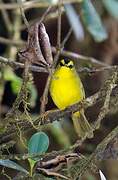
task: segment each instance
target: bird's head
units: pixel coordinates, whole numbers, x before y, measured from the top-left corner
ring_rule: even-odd
[[[59,64],[59,65],[63,67],[63,66],[71,69],[74,67],[74,64],[72,60],[66,59],[62,59]]]

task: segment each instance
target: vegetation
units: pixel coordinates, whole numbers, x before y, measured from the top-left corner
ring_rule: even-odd
[[[103,170],[106,176],[110,179],[118,178],[117,170],[115,171],[114,162],[109,162],[108,159],[117,159],[118,154],[117,152],[118,142],[117,138],[118,130],[117,116],[118,118],[118,68],[117,64],[118,54],[118,10],[118,2],[114,0],[64,0],[20,1],[22,0],[5,2],[5,0],[1,0],[0,3],[0,67],[0,160],[1,173],[0,178],[5,179],[63,179],[101,179],[105,178],[102,172]],[[80,75],[84,85],[86,94],[86,99],[63,110],[57,109],[53,103],[49,94],[49,87],[51,78],[58,62],[61,58],[67,58],[72,59],[75,63],[77,71]],[[94,135],[90,140],[86,138],[82,139],[78,138],[74,130],[71,118],[72,113],[82,109],[85,110],[87,119],[91,123]]]

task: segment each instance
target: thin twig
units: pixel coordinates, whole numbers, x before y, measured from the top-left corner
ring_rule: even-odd
[[[80,73],[84,72],[89,73],[94,73],[104,71],[110,71],[115,69],[116,67],[117,69],[117,65],[113,66],[109,66],[99,67],[94,69],[84,68],[85,67],[77,69],[78,72]],[[13,60],[0,56],[0,62],[1,64],[5,64],[10,66],[15,69],[22,68],[24,68],[25,67],[23,63],[17,62]],[[30,71],[37,72],[43,72],[50,73],[43,67],[42,67],[34,65],[30,65],[29,67]]]
[[[68,51],[63,50],[62,52],[61,50],[61,55],[69,58],[77,61],[79,60],[80,62],[84,62],[84,60],[87,64],[87,62],[93,64],[93,65],[101,67],[102,65],[102,67],[107,66],[108,68],[109,65],[98,60],[92,57],[89,57],[78,54]],[[54,47],[52,47],[52,52],[55,53],[56,53],[56,48]]]
[[[71,27],[66,35],[66,36],[63,40],[62,44],[61,45],[62,48],[64,48],[64,46],[68,40],[72,32],[72,27]],[[62,50],[62,52],[63,52],[63,51]]]
[[[51,78],[51,77],[50,73],[47,79],[46,83],[43,94],[41,98],[41,105],[40,110],[40,114],[43,114],[45,111],[46,105],[48,101],[48,96],[47,98],[48,94],[48,90]]]
[[[109,111],[109,107],[111,95],[113,89],[116,85],[118,77],[118,71],[116,67],[116,70],[112,71],[112,76],[111,74],[110,80],[109,78],[106,82],[106,86],[105,84],[104,87],[106,90],[106,95],[104,103],[102,108],[101,109],[97,119],[94,124],[93,127],[95,129],[99,129],[101,121]]]
[[[58,9],[58,17],[57,30],[57,49],[60,49],[61,47],[61,10],[62,0],[59,0]]]
[[[0,56],[0,63],[8,65],[13,68],[16,69],[21,68],[25,68],[25,65],[22,63],[14,61],[15,60],[8,59],[4,57]],[[30,65],[29,68],[31,71],[36,72],[46,72],[47,74],[47,70],[45,68],[33,65]]]
[[[25,45],[27,43],[21,40],[10,39],[2,37],[0,37],[0,43],[7,45],[15,46],[19,46],[17,47]]]
[[[100,155],[102,151],[103,152],[108,144],[112,141],[113,138],[117,136],[118,132],[118,126],[116,127],[104,138],[100,144],[98,144],[97,148],[95,150],[92,154],[92,155],[89,156],[87,160],[81,167],[79,170],[80,171],[76,171],[77,173],[77,179],[79,176],[79,178],[88,170],[86,169],[93,167],[90,165],[97,163],[99,159],[99,161],[100,161],[104,159],[105,158],[101,156],[101,158],[99,157],[99,153]],[[75,164],[75,167],[77,167],[77,164]]]
[[[71,179],[67,177],[55,172],[51,172],[46,169],[42,168],[37,168],[37,171],[42,174],[48,177],[53,177],[62,178],[67,180]]]
[[[52,9],[52,5],[51,5],[45,10],[47,11],[43,12],[47,14],[43,20],[42,22],[42,18],[43,14],[40,19],[38,16],[38,18],[36,17],[35,19],[31,20],[29,20],[29,23],[30,25],[35,24],[35,23],[40,21],[41,19],[41,22],[47,23],[46,22],[51,19],[55,19],[58,18],[58,11],[56,10],[55,9],[53,13],[52,11],[50,12],[51,7]],[[26,27],[24,24],[20,26],[22,27],[19,29],[24,30],[26,29]],[[62,15],[65,11],[65,10],[62,6],[61,11]],[[48,9],[49,7],[49,11]]]
[[[4,92],[5,86],[4,73],[4,66],[1,67],[1,72],[0,83],[0,87],[1,85],[0,90],[0,120],[2,116],[2,105],[3,107],[2,103]]]
[[[37,3],[35,0],[35,2],[32,0],[33,1],[25,2],[23,3],[23,7],[26,11],[26,9],[34,8],[38,8],[49,7],[50,6],[50,2],[41,2],[37,1]],[[16,3],[5,3],[7,4],[1,3],[0,5],[0,9],[10,9],[8,10],[14,9],[18,9],[19,7],[20,6]],[[79,0],[63,0],[63,4],[74,3],[76,2],[79,3]],[[58,5],[53,3],[52,6],[53,7],[57,6]],[[80,1],[81,3],[81,0]]]
[[[28,154],[30,153],[13,154],[6,155],[5,153],[4,155],[2,154],[1,156],[0,154],[0,158],[1,160],[2,156],[3,155],[3,159],[21,160],[25,160],[29,158],[34,158],[39,157],[37,158],[42,159],[42,161],[41,161],[38,163],[42,165],[42,167],[46,165],[46,163],[42,163],[43,160],[43,159],[49,159],[49,157],[64,156],[65,156],[66,159],[65,160],[69,158],[70,157],[76,158],[75,157],[80,159],[85,158],[81,153],[73,153],[75,149],[76,148],[78,147],[78,143],[76,142],[74,142],[76,143],[71,146],[65,149],[59,150],[60,151],[55,151],[44,153],[32,153]],[[4,148],[4,144],[0,146],[0,148],[1,150],[3,146]],[[51,164],[51,160],[47,161],[49,160],[45,161],[48,162],[49,165],[49,161]],[[8,146],[10,143],[11,142],[11,144],[13,144],[11,140],[9,143]],[[69,154],[66,153],[68,152]],[[56,161],[56,158],[55,159]]]
[[[55,54],[53,66],[53,69],[55,69],[56,66],[61,52],[61,14],[62,16],[61,11],[62,1],[61,0],[59,1],[58,10],[58,15],[57,30],[57,46],[55,50]],[[53,70],[52,75],[54,71],[54,70]]]
[[[3,9],[1,9],[1,11],[4,21],[5,25],[7,29],[8,35],[10,33],[11,29],[11,25],[12,25],[8,14],[7,10]],[[3,0],[0,0],[0,2],[3,2]]]
[[[12,116],[13,118],[18,109],[20,104],[21,104],[22,101],[24,106],[24,111],[26,110],[27,104],[27,100],[26,100],[28,95],[28,91],[27,86],[29,79],[29,66],[31,62],[27,60],[25,62],[24,67],[23,80],[21,88],[19,93],[14,103],[13,104],[13,105],[10,111],[7,113],[5,118],[4,121],[5,122],[9,124],[10,120],[8,123],[7,119],[10,119]]]
[[[48,7],[41,17],[41,19],[39,21],[39,25],[44,21],[50,11],[52,7],[52,5],[49,5]]]
[[[89,57],[79,54],[68,51],[63,50],[63,51],[60,52],[62,56],[64,56],[77,61],[79,60],[80,63],[81,61],[81,63],[85,61],[87,64],[87,62],[92,64],[93,65],[97,66],[98,67],[105,67],[107,66],[108,68],[111,67],[111,66],[92,57]],[[19,40],[16,41],[16,40],[7,39],[7,38],[0,37],[0,42],[4,44],[8,44],[16,46],[22,46],[26,44],[26,42]],[[57,52],[57,51],[55,47],[52,47],[52,51],[55,55]],[[68,33],[68,37],[69,36],[71,32],[71,28]],[[63,42],[64,45],[66,43],[64,39]]]
[[[43,94],[41,98],[41,102],[40,111],[41,114],[45,112],[46,105],[48,101],[48,92],[51,79],[52,75],[54,70],[51,72],[50,72],[46,82]],[[58,16],[59,14],[58,19],[58,26],[57,30],[58,28],[57,39],[57,53],[54,58],[53,66],[54,68],[56,64],[58,59],[58,50],[60,54],[60,48],[61,48],[60,44],[61,40],[61,1],[59,1],[58,12]]]
[[[23,4],[22,0],[17,0],[17,2],[18,2],[21,14],[24,21],[25,26],[26,24],[27,30],[29,30],[29,22],[28,22],[26,17],[25,14],[23,6]]]

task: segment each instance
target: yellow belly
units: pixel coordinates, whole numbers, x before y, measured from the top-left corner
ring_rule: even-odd
[[[64,109],[69,106],[74,104],[82,100],[85,96],[85,95],[81,81],[74,68],[73,70],[68,68],[62,67],[60,68],[62,69],[57,69],[54,74],[52,80],[51,79],[50,90],[51,96],[56,106],[60,109]]]

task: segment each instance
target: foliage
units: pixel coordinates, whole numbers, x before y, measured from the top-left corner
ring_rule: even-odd
[[[49,140],[47,135],[43,132],[40,132],[36,133],[33,135],[32,136],[28,142],[28,155],[31,156],[34,154],[35,155],[41,154],[46,152],[48,148],[49,144]],[[29,172],[21,166],[18,164],[8,159],[2,160],[1,158],[0,163],[0,165],[10,168],[23,172],[26,174],[29,174]],[[28,158],[30,165],[30,175],[32,176],[34,166],[37,161],[39,161],[39,158],[35,158],[36,157],[32,158]]]
[[[6,4],[4,0],[0,2],[1,19],[0,17],[0,44],[1,48],[0,65],[0,157],[0,164],[4,171],[3,175],[7,176],[7,167],[15,171],[17,175],[13,178],[21,178],[60,179],[76,179],[86,174],[87,170],[91,177],[95,176],[90,173],[95,169],[99,174],[101,179],[106,179],[97,161],[108,157],[117,158],[117,141],[118,127],[116,122],[117,118],[118,94],[118,67],[115,58],[117,59],[117,34],[118,2],[114,0],[103,0],[99,1],[85,0],[66,0],[24,1],[10,2]],[[84,100],[73,105],[64,110],[52,110],[53,106],[48,95],[48,92],[51,78],[60,57],[64,57],[74,60],[78,72],[80,72],[86,86],[85,90],[89,96]],[[94,135],[94,138],[86,141],[86,137],[79,140],[74,131],[73,126],[70,120],[72,113],[82,109],[87,110],[87,117],[89,117]],[[29,35],[26,42],[26,33]],[[109,28],[111,21],[113,26]],[[30,168],[26,167],[29,162]],[[101,57],[101,61],[97,59]],[[68,25],[71,28],[68,30]],[[99,88],[96,88],[97,84]]]

